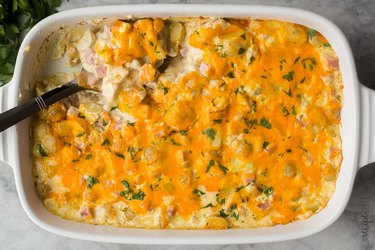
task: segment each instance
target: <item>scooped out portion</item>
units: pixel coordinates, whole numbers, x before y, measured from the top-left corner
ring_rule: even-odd
[[[36,94],[43,93],[84,71],[84,84],[101,92],[83,91],[38,113],[31,127],[33,169],[36,191],[48,210],[63,218],[91,224],[146,228],[199,229],[250,228],[278,225],[305,219],[322,210],[327,204],[335,189],[335,184],[342,160],[341,127],[342,85],[338,59],[329,42],[316,31],[296,24],[272,20],[208,18],[155,18],[97,21],[61,29],[54,34],[55,38],[45,42],[51,62],[63,61],[66,68],[52,74],[45,74],[36,82]]]

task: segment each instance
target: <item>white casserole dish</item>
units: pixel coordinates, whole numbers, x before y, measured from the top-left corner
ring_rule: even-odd
[[[123,5],[121,6],[106,6],[75,9],[55,14],[38,23],[26,36],[19,50],[14,76],[11,82],[4,87],[0,88],[0,112],[11,108],[32,97],[28,85],[33,82],[31,65],[43,40],[52,32],[62,26],[75,24],[81,21],[97,18],[119,18],[127,16],[144,17],[190,16],[246,17],[282,20],[300,24],[317,30],[326,37],[339,57],[340,66],[344,87],[344,96],[342,114],[342,126],[343,160],[336,185],[336,190],[326,208],[306,220],[267,228],[218,230],[162,230],[130,229],[105,226],[97,226],[65,220],[50,213],[43,205],[36,194],[32,177],[32,164],[29,152],[29,131],[30,119],[24,121],[0,134],[0,165],[8,165],[12,167],[15,176],[17,189],[22,206],[32,221],[45,230],[69,237],[88,240],[121,243],[152,244],[223,244],[267,242],[287,240],[303,237],[319,232],[333,223],[343,212],[350,196],[356,174],[359,168],[375,160],[375,92],[359,84],[351,50],[347,41],[343,34],[333,23],[318,15],[307,11],[282,7],[231,5]]]

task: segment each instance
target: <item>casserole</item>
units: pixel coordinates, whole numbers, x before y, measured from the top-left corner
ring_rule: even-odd
[[[31,162],[29,154],[29,120],[26,120],[2,134],[0,138],[2,147],[0,154],[1,160],[12,166],[15,174],[18,193],[22,204],[29,217],[38,225],[45,229],[62,235],[81,239],[125,243],[174,244],[213,244],[252,243],[286,240],[302,237],[318,232],[333,223],[343,211],[350,195],[358,165],[363,166],[368,163],[374,161],[372,141],[375,137],[371,130],[371,105],[374,101],[374,92],[362,86],[360,90],[350,47],[341,32],[334,24],[315,14],[305,11],[286,8],[259,6],[227,6],[161,5],[157,6],[149,5],[141,6],[113,6],[78,9],[59,13],[44,20],[34,27],[29,33],[22,44],[18,55],[14,77],[10,83],[1,90],[1,111],[6,110],[16,105],[20,101],[19,96],[26,99],[30,98],[30,88],[29,83],[33,82],[30,64],[31,65],[42,41],[53,31],[63,25],[70,25],[81,21],[81,13],[85,11],[87,19],[108,17],[117,18],[127,15],[134,15],[138,17],[155,16],[199,16],[246,17],[282,20],[300,24],[319,31],[331,44],[339,58],[344,88],[344,96],[342,114],[342,123],[343,161],[336,185],[336,190],[326,208],[319,213],[306,220],[300,221],[294,223],[267,228],[229,230],[225,231],[183,231],[128,229],[105,227],[97,227],[64,220],[52,215],[43,207],[34,190],[31,174]]]

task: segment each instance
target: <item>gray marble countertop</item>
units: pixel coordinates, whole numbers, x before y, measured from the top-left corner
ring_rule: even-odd
[[[359,171],[349,203],[343,215],[331,226],[325,230],[315,235],[297,240],[275,243],[247,245],[207,246],[202,247],[182,246],[157,246],[125,245],[93,242],[71,239],[55,235],[39,228],[27,217],[20,204],[16,191],[13,173],[10,168],[0,168],[0,249],[88,249],[92,250],[101,249],[199,249],[207,250],[216,249],[232,250],[237,249],[337,249],[343,250],[368,249],[375,249],[375,164],[364,167]],[[258,4],[288,6],[310,10],[328,18],[338,25],[346,35],[351,45],[357,66],[359,78],[362,83],[375,89],[375,64],[375,0],[299,0],[247,0],[160,0],[85,0],[74,0],[64,1],[59,10],[95,5],[114,4],[159,3],[187,3]]]

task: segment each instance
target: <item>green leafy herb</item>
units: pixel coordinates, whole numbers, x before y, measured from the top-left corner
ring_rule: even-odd
[[[27,32],[38,22],[45,17],[56,12],[56,7],[60,6],[61,2],[60,0],[0,0],[0,78],[0,86],[9,82],[13,75],[14,67],[21,40],[21,35]]]
[[[308,38],[310,38],[310,39],[315,36],[317,32],[316,31],[312,29],[308,29],[307,32]]]
[[[304,148],[300,146],[297,147],[299,148],[305,152],[307,153],[308,151]]]
[[[204,130],[203,129],[202,134],[203,134],[207,136],[212,140],[216,139],[215,138],[215,134],[216,134],[214,129],[212,128],[208,128]]]
[[[225,175],[229,169],[228,168],[224,166],[219,163],[218,164],[219,168],[222,170]]]
[[[238,93],[243,94],[245,94],[244,86],[242,85],[240,86],[236,88],[235,88],[234,92],[237,96]]]
[[[38,148],[40,156],[43,157],[48,157],[48,155],[44,149],[41,144],[38,144]]]
[[[260,125],[268,129],[271,129],[272,127],[271,123],[267,121],[265,117],[262,117],[260,121]]]
[[[170,89],[170,88],[165,86],[162,84],[158,84],[158,88],[159,90],[163,90],[164,91],[164,95],[168,94],[168,93]]]
[[[283,113],[285,117],[289,115],[290,114],[287,108],[286,107],[282,107],[282,113]]]
[[[232,79],[234,78],[234,74],[231,70],[230,72],[228,72],[227,76]]]
[[[131,160],[135,160],[134,159],[136,156],[141,150],[141,148],[132,147],[128,147],[127,152],[129,152],[130,156],[131,156]]]
[[[86,132],[82,132],[78,134],[77,133],[76,137],[81,137],[86,134],[84,133]]]
[[[120,192],[120,196],[122,196],[126,198],[128,200],[143,200],[145,196],[145,194],[142,190],[138,190],[138,192],[135,192],[130,186],[129,182],[125,180],[124,180],[120,182],[124,185],[125,189],[125,190]]]
[[[299,55],[294,61],[293,65],[294,64],[295,64],[299,61],[300,57]]]
[[[225,213],[224,209],[221,209],[219,212],[219,216],[225,218],[229,215]]]
[[[87,160],[92,158],[94,156],[92,154],[88,154],[85,159]]]
[[[292,106],[291,111],[292,109],[292,114],[294,115],[298,115],[297,114],[295,107],[296,106]]]
[[[310,58],[306,58],[301,61],[301,63],[306,70],[307,68],[307,67],[311,70],[313,70],[314,66],[317,65],[317,62],[315,58],[313,57],[308,57]]]
[[[288,92],[284,90],[283,91],[284,93],[290,97],[292,97],[292,93],[290,87],[288,91]]]
[[[240,47],[238,51],[238,55],[241,55],[245,53],[246,51],[246,49],[241,47]]]
[[[213,119],[214,123],[221,124],[222,123],[222,119],[214,119],[214,121]]]
[[[257,124],[258,126],[257,119],[250,119],[250,120],[245,117],[243,117],[243,121],[246,125],[246,126],[250,128],[250,129],[256,126]]]
[[[81,113],[79,113],[78,116],[80,118],[85,119],[87,117]]]
[[[180,146],[183,145],[179,143],[174,140],[174,138],[171,138],[171,143],[176,146]]]
[[[242,185],[235,190],[235,192],[238,192],[244,188],[245,188],[251,184],[251,182],[247,183],[249,184],[243,185]]]
[[[205,206],[201,207],[201,209],[208,208],[209,207],[213,207],[212,203],[210,203]]]
[[[111,111],[112,111],[118,108],[118,106],[112,106],[110,110]]]
[[[115,155],[120,158],[125,159],[125,156],[123,154],[115,152]]]
[[[301,79],[300,82],[300,83],[304,83],[305,79],[306,81],[306,76],[303,76],[305,77]]]
[[[110,146],[110,143],[108,139],[106,139],[102,142],[101,146]]]
[[[135,122],[126,121],[126,125],[129,126],[134,126],[135,124]]]
[[[257,109],[257,102],[256,101],[253,101],[249,102],[249,104],[250,108],[253,113],[256,113]]]
[[[291,153],[293,151],[290,149],[286,149],[286,153]]]
[[[226,201],[225,198],[222,198],[219,202],[220,205],[224,205]]]
[[[294,71],[291,71],[287,73],[288,74],[283,75],[283,79],[285,79],[290,82],[291,81],[293,80]]]
[[[274,190],[273,191],[273,187],[268,187],[264,185],[262,191],[267,197],[271,196],[272,195]]]
[[[250,65],[255,61],[255,57],[251,56],[249,61],[249,65]]]
[[[208,173],[211,167],[215,165],[215,161],[214,160],[210,160],[206,168],[206,171],[204,172]]]
[[[249,134],[249,131],[246,127],[243,131],[244,134]]]
[[[87,182],[87,187],[91,189],[94,185],[99,183],[99,180],[97,178],[90,176],[88,177],[86,178],[88,179],[86,179],[88,183]]]
[[[268,141],[264,141],[262,145],[262,149],[265,149],[270,143]]]
[[[186,130],[182,130],[181,132],[180,130],[180,134],[183,136],[187,136],[188,135],[188,131]]]
[[[322,45],[325,47],[331,47],[330,43],[327,42]]]
[[[206,193],[198,189],[195,189],[191,192],[194,194],[201,195],[205,195]]]

